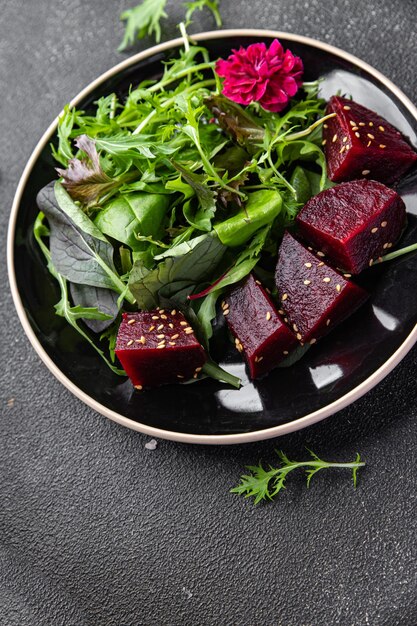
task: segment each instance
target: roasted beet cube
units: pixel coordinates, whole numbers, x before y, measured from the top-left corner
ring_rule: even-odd
[[[297,222],[302,237],[317,249],[323,251],[336,266],[354,274],[359,273],[394,244],[400,236],[406,220],[405,204],[397,193],[381,183],[364,179],[340,184],[322,192],[307,202],[298,215]]]
[[[158,309],[148,312],[124,313],[118,333],[115,352],[127,374],[135,387],[140,389],[144,386],[153,387],[168,383],[177,383],[197,376],[206,360],[205,351],[197,340],[191,327],[183,315],[175,310],[169,312],[162,309]]]
[[[323,261],[323,256],[318,256],[306,248],[290,234],[286,232],[280,247],[278,261],[276,268],[275,277],[279,300],[290,324],[300,342],[312,344],[355,311],[367,299],[367,293]]]
[[[272,301],[263,287],[253,276],[250,276],[233,289],[222,305],[224,314],[230,329],[235,338],[235,345],[239,352],[243,353],[249,367],[250,377],[254,379],[263,376],[280,363],[298,344],[294,334],[283,322]]]
[[[353,101],[334,95],[330,100],[326,110],[327,114],[336,113],[335,117],[328,120],[323,130],[324,147],[327,163],[328,175],[331,180],[337,182],[346,181],[364,177],[390,184],[400,179],[402,175],[406,173],[417,159],[417,154],[401,133],[385,120],[373,111]]]

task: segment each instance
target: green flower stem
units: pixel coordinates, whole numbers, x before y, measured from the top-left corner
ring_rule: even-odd
[[[331,113],[321,118],[315,122],[306,129],[305,130],[285,135],[282,139],[284,141],[290,141],[297,140],[304,137],[308,135],[317,127],[328,120],[336,116],[336,113]]]

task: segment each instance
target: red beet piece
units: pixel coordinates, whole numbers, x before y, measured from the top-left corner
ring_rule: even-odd
[[[298,340],[303,343],[309,342],[314,343],[357,309],[367,298],[366,292],[324,262],[322,256],[317,256],[311,251],[307,249],[290,234],[286,232],[280,247],[278,261],[275,274],[275,279],[282,308],[285,312],[289,323],[292,327]]]
[[[115,352],[127,374],[135,387],[140,389],[144,386],[153,387],[169,383],[177,383],[197,376],[206,361],[206,355],[202,347],[197,340],[192,329],[185,318],[181,313],[174,310],[170,312],[162,309],[158,309],[148,312],[124,313],[118,332]]]
[[[417,154],[400,132],[375,112],[353,101],[334,95],[330,100],[326,110],[326,114],[335,113],[336,117],[329,119],[323,130],[324,147],[327,163],[328,175],[331,180],[337,182],[352,180],[356,178],[368,177],[372,179],[389,184],[396,182],[405,174],[417,159]]]
[[[249,367],[250,377],[254,379],[263,376],[280,363],[297,345],[297,341],[293,333],[283,322],[272,301],[263,287],[253,276],[249,275],[247,279],[234,288],[223,304],[223,310],[229,327],[235,338],[235,344],[238,351],[243,353]]]
[[[351,273],[359,273],[395,243],[400,236],[406,220],[406,211],[404,202],[396,192],[381,183],[364,179],[340,184],[322,192],[308,201],[297,217],[297,223],[302,237],[316,248],[324,252],[335,265]]]

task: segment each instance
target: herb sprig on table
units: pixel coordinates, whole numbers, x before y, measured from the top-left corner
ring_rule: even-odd
[[[277,468],[270,466],[266,471],[260,462],[258,466],[248,466],[249,474],[241,475],[241,483],[237,486],[231,489],[231,492],[241,495],[247,498],[252,496],[255,505],[262,501],[272,501],[286,486],[286,480],[288,475],[293,471],[299,469],[303,469],[307,476],[307,487],[309,487],[312,477],[319,471],[324,469],[339,468],[348,469],[352,471],[353,484],[356,489],[357,482],[357,471],[366,464],[362,462],[359,454],[356,455],[356,459],[352,462],[343,463],[339,462],[329,462],[321,459],[309,449],[311,459],[304,461],[292,461],[281,451],[276,451],[281,461],[281,465]]]

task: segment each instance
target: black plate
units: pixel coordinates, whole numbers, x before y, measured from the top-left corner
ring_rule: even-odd
[[[365,278],[371,288],[371,298],[363,308],[309,351],[303,359],[289,368],[279,368],[262,381],[250,383],[236,352],[230,349],[225,358],[226,368],[244,380],[244,386],[238,391],[208,380],[192,385],[166,387],[139,393],[134,391],[129,381],[113,375],[101,360],[62,319],[55,316],[53,305],[59,300],[57,287],[47,270],[31,234],[36,212],[35,196],[40,188],[56,177],[48,143],[52,129],[44,136],[23,177],[16,199],[11,222],[10,277],[16,305],[25,329],[38,353],[64,384],[96,410],[133,428],[157,435],[185,441],[225,443],[265,438],[302,427],[326,416],[352,401],[378,382],[405,354],[416,339],[417,305],[417,255],[412,255],[367,271]],[[321,91],[324,98],[340,91],[378,112],[399,129],[416,145],[416,112],[402,93],[375,71],[352,57],[325,45],[291,35],[279,34],[281,42],[304,60],[305,81],[323,77]],[[101,96],[114,91],[122,96],[130,86],[145,78],[157,78],[161,71],[161,61],[176,53],[178,41],[154,48],[131,59],[99,79],[76,99],[78,107],[87,109]],[[233,48],[271,38],[271,33],[251,34],[246,33],[217,33],[205,42],[213,58],[227,56]],[[417,241],[417,177],[412,175],[402,181],[399,190],[406,202],[409,218],[407,230],[402,241],[403,245]],[[237,437],[220,437],[240,433]]]

